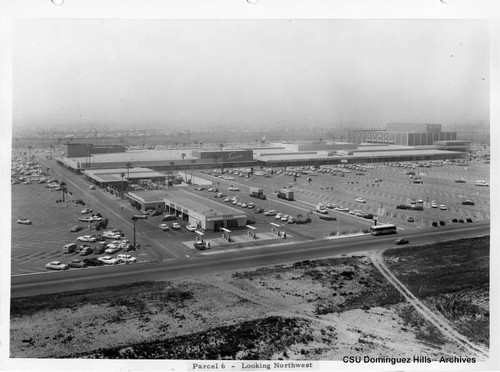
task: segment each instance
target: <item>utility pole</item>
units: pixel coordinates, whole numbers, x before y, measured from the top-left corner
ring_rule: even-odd
[[[134,215],[132,218],[133,224],[133,245],[135,249],[136,246],[136,223],[137,219]]]

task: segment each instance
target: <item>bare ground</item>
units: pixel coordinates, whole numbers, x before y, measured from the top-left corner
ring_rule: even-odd
[[[463,350],[415,311],[365,256],[345,256],[323,260],[302,262],[247,271],[220,273],[195,279],[166,282],[145,283],[87,292],[13,300],[11,307],[11,357],[72,358],[147,358],[180,359],[294,359],[339,360],[345,355],[400,356],[426,355],[435,358],[441,356],[464,355]],[[453,292],[447,287],[440,293],[436,286],[423,300],[431,310],[441,312],[461,331],[465,331],[472,342],[488,341],[489,328],[483,320],[488,319],[489,292],[482,279],[475,276],[474,286]],[[468,301],[482,311],[479,318],[472,318],[473,311],[463,311],[458,304]],[[473,273],[462,259],[462,271]],[[400,262],[393,253],[388,262]]]

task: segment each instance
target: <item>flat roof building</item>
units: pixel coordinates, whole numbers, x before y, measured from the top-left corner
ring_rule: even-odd
[[[179,218],[185,220],[203,230],[220,231],[221,228],[237,228],[246,226],[247,216],[243,211],[229,206],[203,197],[186,190],[178,189],[165,191],[146,191],[130,192],[125,195],[129,200],[131,204],[141,210],[152,209],[156,209],[169,214],[175,214]]]

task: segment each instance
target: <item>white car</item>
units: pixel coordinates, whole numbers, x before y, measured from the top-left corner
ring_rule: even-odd
[[[224,202],[228,203],[226,202],[231,202],[231,198],[227,197],[222,201]]]
[[[91,185],[89,186],[90,190],[95,190],[96,189],[95,185]]]
[[[249,205],[245,202],[243,202],[241,206],[243,208],[247,208],[248,206]]]
[[[120,233],[110,232],[104,232],[102,235],[103,238],[110,239],[117,239],[121,238],[121,234]]]
[[[284,215],[281,217],[281,221],[288,221],[288,220],[290,216],[288,215]]]
[[[117,246],[119,245],[112,244],[108,244],[108,246],[105,250],[104,252],[107,254],[113,254],[121,250],[122,249]]]
[[[187,226],[186,224],[186,229],[191,232],[193,232],[197,230],[197,227],[194,225],[188,224]]]
[[[91,213],[94,211],[90,208],[86,208],[82,210],[81,213],[82,214],[86,214]]]
[[[278,213],[275,215],[275,219],[281,219],[283,215],[281,214],[283,213]]]
[[[97,240],[97,238],[93,236],[89,235],[85,235],[77,238],[77,241],[82,242],[96,242]]]
[[[228,188],[228,190],[233,191],[239,191],[241,190],[237,187],[231,186]]]
[[[431,204],[431,207],[434,208],[438,208],[438,204],[437,203],[433,201]]]
[[[238,200],[237,199],[232,201],[232,205],[237,205],[238,204]]]
[[[127,254],[120,254],[118,255],[117,256],[117,260],[121,262],[122,263],[133,263],[137,262],[137,258]]]
[[[181,225],[178,223],[172,223],[171,228],[175,230],[177,230],[181,229]]]
[[[163,223],[159,225],[159,228],[164,231],[166,231],[170,230],[169,226],[167,224]]]
[[[276,216],[277,214],[276,210],[267,210],[269,211],[265,211],[264,214],[266,216]]]
[[[362,203],[366,203],[366,200],[362,198],[356,198],[356,200],[355,198],[356,202]]]
[[[446,205],[442,204],[439,206],[440,211],[441,210],[447,210],[447,209]]]
[[[28,219],[18,219],[17,222],[19,224],[31,225],[32,223],[32,221]]]
[[[97,259],[107,265],[114,265],[119,263],[118,259],[114,258],[110,256],[102,256],[104,257],[100,257]]]
[[[59,261],[53,261],[45,265],[46,269],[53,270],[67,270],[68,268],[68,266],[67,265],[62,263]]]
[[[255,203],[248,203],[248,209],[252,209],[255,208],[256,204],[255,206]]]

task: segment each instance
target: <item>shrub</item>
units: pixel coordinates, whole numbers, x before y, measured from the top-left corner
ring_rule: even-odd
[[[458,221],[459,220],[455,218],[453,219],[452,220],[453,223],[457,223]]]
[[[466,220],[468,223],[472,223],[473,222],[471,218],[467,218]]]
[[[438,225],[438,223],[436,222],[432,222],[432,226],[435,227],[439,226]]]
[[[444,221],[440,221],[439,224],[441,226],[445,226],[445,222]]]

